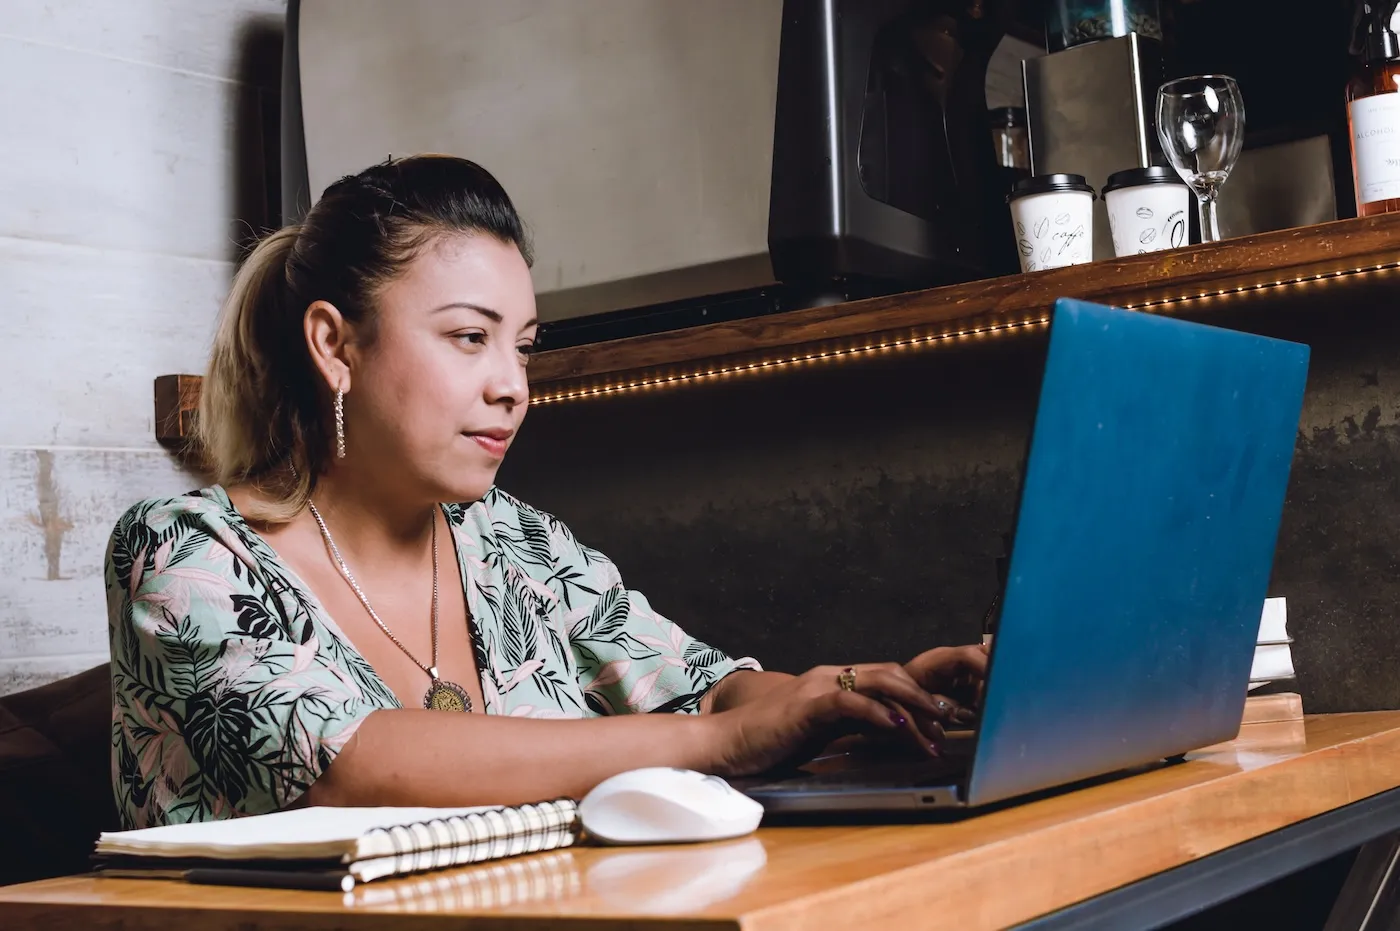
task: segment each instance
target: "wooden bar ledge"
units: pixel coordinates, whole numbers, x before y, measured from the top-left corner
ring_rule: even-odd
[[[531,362],[531,387],[538,401],[547,402],[643,381],[686,376],[720,367],[752,366],[897,339],[923,338],[984,327],[1024,324],[1046,314],[1056,298],[1075,297],[1149,310],[1237,289],[1258,289],[1261,296],[1315,276],[1363,277],[1391,273],[1400,260],[1400,213],[1266,233],[1162,252],[1099,261],[1086,265],[967,282],[928,290],[707,325],[539,353]],[[156,439],[177,446],[190,437],[200,378],[193,375],[167,375],[156,379]]]

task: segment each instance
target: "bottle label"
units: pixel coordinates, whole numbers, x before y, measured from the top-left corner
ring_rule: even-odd
[[[1351,125],[1358,201],[1363,204],[1400,197],[1400,93],[1385,93],[1355,100],[1350,105]]]

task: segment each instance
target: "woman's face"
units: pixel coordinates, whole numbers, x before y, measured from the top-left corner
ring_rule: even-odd
[[[486,493],[524,417],[528,402],[526,367],[538,330],[531,274],[518,248],[488,235],[448,235],[428,247],[378,295],[375,338],[368,347],[352,346],[347,353],[351,368],[351,385],[345,400],[347,458],[335,464],[413,495],[421,494],[438,501],[476,501]]]

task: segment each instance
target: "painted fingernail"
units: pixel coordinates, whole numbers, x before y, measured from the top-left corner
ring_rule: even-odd
[[[890,717],[892,723],[898,726],[904,726],[907,722],[905,717],[895,712],[891,712]]]
[[[960,723],[970,723],[976,720],[977,716],[976,712],[971,709],[965,708],[961,708],[953,714],[954,719]]]
[[[940,750],[937,744],[930,743],[928,746],[930,754],[935,757],[941,756]]]

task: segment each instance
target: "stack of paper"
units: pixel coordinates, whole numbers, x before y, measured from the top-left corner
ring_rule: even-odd
[[[1286,598],[1278,597],[1265,600],[1250,678],[1250,689],[1257,688],[1275,680],[1293,678],[1295,674],[1291,653],[1292,640],[1287,631],[1287,619]]]

